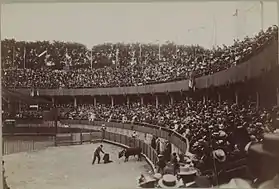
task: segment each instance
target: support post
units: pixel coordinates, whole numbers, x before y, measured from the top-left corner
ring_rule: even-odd
[[[260,104],[259,99],[260,101],[259,97],[260,98],[259,94],[260,93],[256,92],[256,108],[258,109]]]
[[[111,106],[113,109],[114,105],[114,98],[115,97],[111,96]]]
[[[235,92],[235,102],[238,106],[239,101],[238,94],[238,92]]]
[[[221,95],[222,94],[218,93],[218,102],[220,106],[221,104]]]
[[[173,105],[174,104],[174,100],[173,95],[170,95],[170,104]]]
[[[139,97],[141,98],[141,106],[145,105],[144,104],[144,97],[143,96]]]
[[[130,99],[128,95],[127,97],[127,104],[129,107],[130,103]]]
[[[77,105],[77,99],[78,98],[74,97],[74,106],[76,109]]]
[[[93,105],[96,106],[97,104],[97,100],[95,96],[93,98]]]
[[[55,99],[53,95],[51,99],[52,101],[52,105],[56,104],[55,103]]]
[[[156,94],[156,103],[155,101],[156,105],[156,108],[158,108],[159,104],[158,96]]]

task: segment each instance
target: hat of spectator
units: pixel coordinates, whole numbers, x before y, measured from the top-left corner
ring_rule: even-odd
[[[270,134],[264,134],[263,142],[253,143],[248,147],[248,166],[252,173],[253,174],[257,177],[264,179],[273,177],[277,174],[279,174],[279,147],[278,149],[279,143],[279,134],[268,133]]]
[[[154,179],[157,180],[161,179],[162,178],[162,174],[158,173],[155,173],[153,176]]]
[[[158,185],[162,188],[177,188],[179,185],[179,183],[177,179],[174,175],[168,174],[165,175],[159,180]]]
[[[221,130],[220,132],[219,130],[219,136],[221,137],[225,137],[227,135],[226,132],[225,132]]]
[[[188,184],[187,182],[186,187],[193,188],[210,188],[212,187],[212,183],[211,182],[207,176],[197,176],[194,181],[195,182],[189,183]]]
[[[148,176],[146,176],[144,181],[138,185],[141,187],[144,188],[154,188],[155,187],[156,179],[152,177]]]
[[[226,161],[226,156],[225,152],[221,149],[216,149],[218,150],[215,150],[211,153],[213,153],[213,157],[220,162],[222,162]]]
[[[183,166],[180,166],[180,170],[178,174],[178,175],[183,176],[185,176],[196,175],[197,171],[197,169],[193,167],[192,167],[188,164],[187,164]]]

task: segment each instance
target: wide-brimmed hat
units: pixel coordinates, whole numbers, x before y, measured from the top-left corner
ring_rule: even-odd
[[[159,173],[155,173],[153,176],[154,179],[158,180],[162,178],[162,174]]]
[[[279,136],[278,134],[274,134],[268,133],[270,134],[264,134],[264,138],[262,142],[254,143],[247,147],[248,151],[248,165],[249,169],[253,176],[260,178],[263,180],[268,180],[278,174],[279,170],[279,147],[278,149],[279,141]]]
[[[224,162],[226,160],[226,156],[225,152],[221,149],[216,149],[218,150],[213,151],[213,157],[220,162]]]
[[[196,175],[197,171],[198,170],[194,168],[189,165],[183,165],[185,166],[181,166],[180,169],[179,173],[177,173],[178,175],[185,176],[192,175]]]
[[[211,188],[212,186],[212,184],[210,180],[207,176],[198,176],[195,178],[194,185],[197,186],[199,188]],[[188,187],[192,187],[191,185]]]
[[[158,185],[162,188],[177,188],[179,186],[179,182],[175,176],[170,174],[167,174],[165,175],[159,180]]]
[[[252,188],[251,185],[251,183],[243,179],[237,178],[233,178],[235,179],[231,179],[229,183],[225,184],[219,186],[219,188],[244,188],[242,189]]]
[[[145,176],[145,181],[144,181],[138,185],[140,186],[138,187],[147,188],[154,188],[155,187],[156,179],[149,176]]]

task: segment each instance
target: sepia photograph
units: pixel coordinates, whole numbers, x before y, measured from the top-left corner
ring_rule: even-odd
[[[228,1],[142,2],[125,2],[23,3],[18,2],[1,4],[1,116],[2,126],[0,130],[2,159],[0,179],[4,189],[118,189],[143,188],[247,188],[264,189],[279,188],[279,91],[278,14],[279,4],[275,1]]]

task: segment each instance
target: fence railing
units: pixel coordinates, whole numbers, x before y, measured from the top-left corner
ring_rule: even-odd
[[[119,120],[113,120],[110,122],[101,121],[97,121],[91,122],[87,120],[61,120],[62,123],[73,125],[75,124],[86,125],[90,126],[91,125],[98,126],[102,126],[104,123],[106,127],[109,127],[120,128],[128,130],[134,130],[138,132],[151,134],[167,140],[170,140],[171,143],[177,147],[180,151],[186,153],[189,149],[189,140],[180,134],[170,129],[150,124],[146,123],[136,123],[138,122],[133,123],[129,122],[123,123]]]
[[[7,155],[15,153],[26,152],[41,150],[55,145],[55,136],[52,134],[46,134],[42,135],[38,134],[25,134],[17,135],[13,134],[15,135],[3,135],[2,138],[3,142],[2,143],[2,150],[3,155]]]
[[[158,159],[157,158],[157,153],[155,149],[154,149],[149,145],[144,142],[144,141],[137,139],[132,138],[121,134],[108,132],[106,131],[104,135],[104,139],[115,142],[123,144],[127,146],[134,147],[139,147],[142,149],[142,153],[146,155],[149,160],[155,165]]]
[[[69,145],[81,144],[94,141],[95,140],[100,140],[104,139],[110,141],[122,144],[126,146],[130,146],[131,147],[136,146],[142,148],[142,153],[145,154],[148,159],[155,165],[157,161],[157,154],[155,150],[151,146],[147,144],[142,140],[134,139],[128,136],[115,133],[107,132],[108,131],[102,132],[85,132],[85,133],[81,131],[80,133],[72,133],[68,134],[68,133],[57,134],[56,138],[53,134],[40,134],[36,133],[28,134],[15,134],[3,135],[3,155],[5,155],[22,152],[28,152],[40,150],[44,149],[48,147],[58,146]]]

